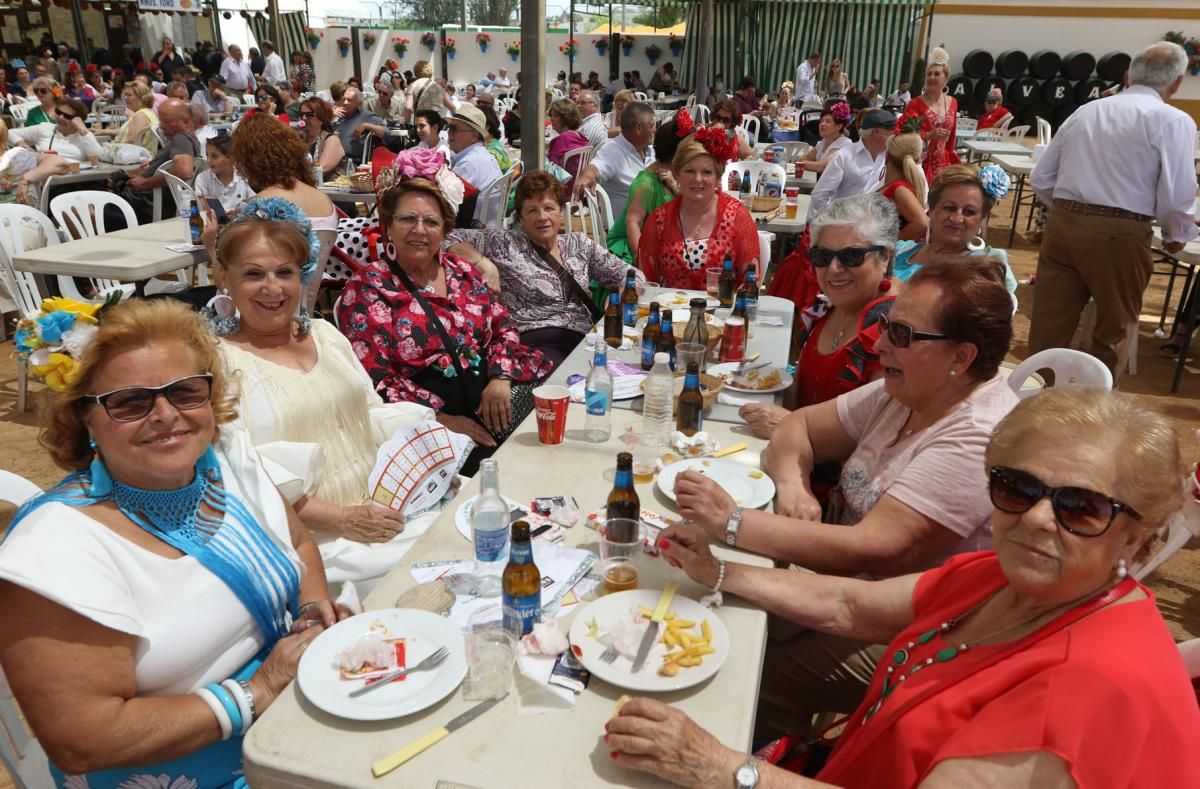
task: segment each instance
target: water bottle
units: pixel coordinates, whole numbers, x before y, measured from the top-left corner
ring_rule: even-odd
[[[509,509],[499,492],[497,460],[489,458],[480,462],[481,492],[474,500],[471,507],[471,519],[476,565],[475,574],[478,580],[478,595],[491,598],[500,594],[502,573],[507,561]]]
[[[667,441],[674,427],[674,376],[670,368],[668,354],[660,352],[654,356],[654,363],[644,384],[643,423],[642,431],[644,435],[656,436],[660,441]]]
[[[597,341],[594,355],[593,366],[586,379],[585,386],[585,398],[586,410],[584,436],[587,441],[597,443],[607,441],[611,434],[612,418],[611,410],[613,389],[613,379],[606,366],[607,344]]]

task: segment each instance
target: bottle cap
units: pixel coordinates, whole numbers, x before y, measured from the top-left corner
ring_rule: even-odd
[[[654,362],[657,364],[669,364],[669,354],[665,352],[657,352],[654,356]]]
[[[689,306],[692,308],[696,308],[705,309],[707,306],[707,300],[704,298],[692,298],[689,302]]]
[[[732,316],[725,320],[725,326],[740,326],[744,325],[744,319],[740,317]]]
[[[530,539],[530,527],[529,523],[523,520],[517,520],[512,523],[511,528],[511,538],[513,542],[528,542]]]

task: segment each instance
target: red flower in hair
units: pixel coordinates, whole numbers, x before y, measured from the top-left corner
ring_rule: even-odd
[[[686,108],[680,108],[675,116],[675,120],[677,127],[676,133],[679,138],[684,138],[693,131],[694,125],[694,121],[690,114]]]
[[[155,69],[159,67],[158,63],[152,60],[149,64],[149,69],[151,70]]]
[[[87,73],[97,73],[97,66],[94,64],[87,64],[86,69]]]
[[[695,136],[705,149],[720,165],[737,159],[738,151],[738,144],[736,136],[733,131],[727,130],[722,127],[710,125],[702,125],[696,129]]]

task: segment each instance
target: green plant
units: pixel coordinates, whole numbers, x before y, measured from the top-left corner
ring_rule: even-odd
[[[378,39],[377,34],[371,31],[365,31],[362,36],[362,40],[366,49],[370,49]]]
[[[519,54],[521,50],[520,43],[516,41],[512,42],[508,42],[506,45],[506,52],[511,55],[515,55]]]
[[[655,44],[652,43],[645,47],[644,51],[647,57],[651,59],[657,59],[662,53],[662,49]]]

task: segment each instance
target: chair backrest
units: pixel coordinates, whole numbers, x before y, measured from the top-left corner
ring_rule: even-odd
[[[1004,141],[1006,135],[1005,131],[997,127],[986,129],[977,132],[974,139],[981,142],[997,142]]]
[[[55,221],[67,236],[79,238],[99,236],[106,233],[104,210],[107,205],[115,206],[123,213],[128,228],[136,227],[139,223],[132,206],[121,196],[106,192],[93,190],[82,190],[58,195],[51,200],[50,209]]]
[[[1029,132],[1031,127],[1028,125],[1019,125],[1021,126],[1010,127],[1005,130],[1008,141],[1015,142],[1021,142]]]
[[[746,130],[749,140],[751,146],[757,145],[759,137],[760,122],[757,116],[751,115],[743,115],[741,123],[741,127]]]
[[[809,143],[797,141],[788,141],[790,142],[773,143],[771,147],[782,147],[784,150],[784,161],[791,163],[801,160],[808,152],[812,147]],[[777,160],[777,163],[783,164]]]
[[[1165,544],[1144,563],[1130,569],[1130,573],[1139,580],[1147,577],[1192,539],[1200,535],[1200,504],[1194,498],[1189,490],[1184,505],[1179,512],[1172,516],[1158,532]]]
[[[159,172],[163,175],[177,208],[181,208],[190,205],[191,201],[196,199],[196,194],[192,185],[175,175],[160,168]]]
[[[580,146],[564,154],[563,159],[563,168],[574,177],[579,175],[590,164],[596,153],[598,146]]]
[[[1052,348],[1034,354],[1017,366],[1009,376],[1008,382],[1013,391],[1023,398],[1037,393],[1037,390],[1022,392],[1022,386],[1032,373],[1045,369],[1051,370],[1054,374],[1054,386],[1072,385],[1089,386],[1111,390],[1113,383],[1112,375],[1106,366],[1095,357],[1083,352],[1065,348]]]
[[[552,100],[555,101],[565,98],[565,95],[563,91],[557,88],[552,88],[551,90]]]
[[[587,190],[581,195],[583,206],[586,210],[579,212],[584,231],[588,233],[592,239],[602,247],[607,248],[606,239],[614,219],[610,198],[601,185],[597,184],[592,188]]]
[[[22,313],[39,310],[42,299],[36,276],[30,273],[17,271],[12,266],[12,259],[23,252],[60,243],[60,237],[58,229],[50,218],[35,208],[18,204],[0,204],[0,249],[5,255],[4,267],[8,286]],[[38,231],[42,237],[39,245],[28,244],[24,231],[30,229]],[[71,281],[69,277],[59,277],[60,288],[64,288],[64,295],[70,295],[63,280]],[[70,289],[75,289],[72,281]]]
[[[966,117],[957,119],[956,127],[958,131],[975,131],[978,126],[978,119],[964,118]]]
[[[641,91],[634,91],[634,97],[635,101],[642,102],[648,101],[648,96],[645,92]]]
[[[692,116],[694,121],[698,124],[708,124],[710,112],[708,105],[697,104],[689,107],[689,111]]]
[[[1052,136],[1052,128],[1051,123],[1039,116],[1035,118],[1037,127],[1038,143],[1043,145],[1047,145],[1051,142]]]
[[[10,107],[9,113],[12,118],[14,127],[19,127],[24,126],[25,122],[30,111],[39,104],[33,103],[26,103],[22,104],[15,104]]]
[[[764,276],[770,263],[771,257],[771,247],[776,237],[774,233],[761,230],[757,232],[759,243],[759,252],[758,265],[756,273],[756,281],[761,285]]]
[[[479,221],[486,229],[499,229],[506,213],[508,195],[511,184],[518,167],[515,165],[480,192],[478,197],[479,213]]]
[[[752,194],[757,192],[758,185],[765,175],[772,175],[782,187],[786,182],[786,172],[780,164],[758,160],[746,160],[727,163],[722,177],[722,188],[729,194],[734,195],[738,194],[738,190],[730,188],[730,175],[736,172],[739,185],[746,171],[750,173],[750,190]]]

